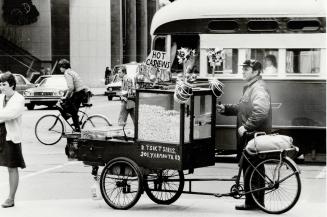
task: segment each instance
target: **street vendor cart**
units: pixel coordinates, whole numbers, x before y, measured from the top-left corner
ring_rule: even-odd
[[[66,152],[69,157],[83,161],[86,165],[103,166],[100,178],[100,189],[103,198],[108,205],[116,209],[128,209],[135,205],[144,191],[151,200],[159,204],[170,204],[176,201],[182,193],[200,194],[218,196],[232,196],[237,199],[250,192],[245,192],[240,182],[241,168],[236,179],[186,179],[184,175],[193,173],[195,168],[211,166],[215,164],[215,140],[216,98],[210,89],[202,88],[194,88],[188,102],[180,104],[174,100],[174,90],[148,89],[136,89],[136,118],[134,130],[134,136],[130,136],[121,128],[121,134],[109,130],[95,133],[82,131],[80,135],[67,135],[67,142]],[[231,181],[235,182],[229,192],[224,194],[197,192],[193,192],[191,184],[194,181]],[[294,164],[289,162],[284,152],[280,152],[281,160],[280,167],[285,163],[292,168],[292,177],[296,177],[297,185],[297,193],[288,206],[269,213],[285,212],[295,204],[299,196],[299,173]],[[189,184],[188,192],[183,189],[186,180]],[[274,156],[279,156],[277,151]]]

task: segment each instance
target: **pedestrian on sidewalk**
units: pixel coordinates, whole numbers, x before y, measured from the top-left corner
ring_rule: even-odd
[[[242,65],[243,75],[243,79],[246,83],[243,89],[243,95],[238,104],[218,104],[217,107],[218,112],[224,115],[231,116],[237,116],[237,126],[236,130],[237,140],[237,159],[240,160],[242,155],[243,150],[247,144],[246,143],[251,138],[246,138],[246,132],[263,132],[270,133],[272,126],[272,120],[271,97],[266,85],[261,76],[262,68],[262,64],[256,60],[246,60]],[[246,194],[245,204],[234,207],[238,210],[244,210],[257,209],[257,207],[251,195],[252,194]],[[247,162],[243,159],[243,172],[245,192],[249,192],[249,178],[245,172],[250,167]],[[257,192],[260,204],[264,204],[264,191]],[[251,183],[260,186],[265,184],[261,183],[262,179],[258,176],[257,183]],[[264,168],[259,168],[261,174],[264,174]]]
[[[106,67],[105,72],[105,85],[109,84],[111,80],[110,81],[111,75],[111,71],[109,67]]]
[[[15,90],[16,86],[16,82],[14,76],[10,72],[6,72],[0,76],[0,88],[1,92],[0,97],[0,166],[4,166],[8,168],[9,176],[9,187],[10,185],[9,195],[5,202],[2,205],[3,208],[8,208],[14,206],[15,195],[18,187],[19,181],[19,176],[18,167],[22,168],[26,168],[22,152],[21,144],[22,138],[21,139],[22,129],[22,114],[24,110],[24,97]]]
[[[128,117],[128,113],[130,115],[134,125],[135,127],[135,88],[136,90],[135,82],[135,78],[128,77],[126,68],[127,67],[123,66],[118,70],[119,76],[122,80],[121,93],[120,99],[121,97],[121,108],[118,122],[119,126],[125,126]]]

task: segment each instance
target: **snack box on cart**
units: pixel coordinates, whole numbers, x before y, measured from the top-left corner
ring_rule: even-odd
[[[169,169],[182,170],[214,165],[215,161],[214,153],[215,151],[215,119],[216,115],[215,111],[216,99],[209,89],[195,89],[189,101],[185,104],[176,103],[173,98],[174,90],[141,90],[136,91],[136,124],[133,137],[125,136],[122,128],[116,130],[118,135],[106,136],[113,132],[96,130],[94,134],[87,132],[81,134],[79,138],[67,138],[70,144],[75,143],[71,147],[77,146],[74,151],[74,157],[88,164],[92,164],[104,165],[112,159],[118,157],[125,157],[129,158],[135,162],[141,167],[155,169]]]

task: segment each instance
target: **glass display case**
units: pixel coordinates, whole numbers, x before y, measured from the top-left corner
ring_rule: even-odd
[[[209,94],[204,96],[194,96],[194,129],[193,138],[196,139],[210,138],[211,136],[211,131],[212,103],[212,98]]]
[[[208,89],[194,89],[193,95],[186,104],[180,104],[174,101],[174,90],[148,90],[146,89],[137,91],[136,128],[136,139],[142,141],[149,141],[162,143],[177,144],[189,143],[195,139],[212,138],[212,128],[215,122],[212,123],[213,113],[212,115],[213,103],[213,98],[211,93]]]
[[[151,92],[145,91],[147,92],[140,91],[138,99],[138,120],[136,121],[138,130],[137,137],[138,140],[158,142],[165,143],[178,144],[180,143],[181,129],[180,127],[182,122],[181,113],[181,108],[180,104],[176,103],[173,98],[173,92],[157,92],[159,91]],[[189,129],[190,117],[185,117],[184,142],[189,142]]]

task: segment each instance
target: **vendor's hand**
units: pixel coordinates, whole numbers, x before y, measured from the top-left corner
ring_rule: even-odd
[[[238,128],[238,132],[241,137],[243,136],[246,131],[247,133],[247,131],[244,126],[242,126]]]
[[[216,107],[218,112],[220,113],[224,113],[225,111],[225,106],[222,104],[217,104]]]

